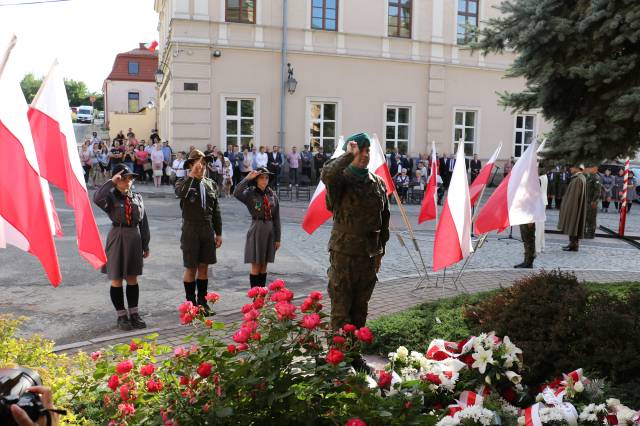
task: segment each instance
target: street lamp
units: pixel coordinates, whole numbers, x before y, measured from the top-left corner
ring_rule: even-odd
[[[289,93],[289,94],[293,95],[295,93],[297,86],[298,83],[293,74],[293,68],[290,63],[287,64],[288,68],[288,76],[286,84],[287,84],[287,89]]]
[[[155,73],[155,80],[158,86],[160,86],[162,83],[164,79],[164,73],[159,67]]]

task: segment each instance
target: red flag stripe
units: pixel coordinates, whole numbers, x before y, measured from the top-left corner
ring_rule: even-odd
[[[457,229],[447,201],[445,203],[435,235],[433,257],[433,270],[437,271],[458,262],[463,259],[462,251],[460,245]]]
[[[508,193],[508,183],[511,175],[508,175],[502,182],[487,201],[478,215],[475,224],[475,230],[476,234],[482,234],[496,229],[501,232],[509,226]]]

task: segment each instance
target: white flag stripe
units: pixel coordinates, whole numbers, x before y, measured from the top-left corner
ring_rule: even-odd
[[[522,156],[513,167],[509,179],[507,191],[507,200],[509,211],[509,222],[510,226],[546,221],[546,213],[541,191],[538,174],[537,149],[537,143],[533,141]]]
[[[463,258],[468,256],[473,250],[471,240],[471,212],[469,188],[466,169],[464,149],[464,144],[459,144],[456,160],[449,187],[449,192],[447,200],[452,217],[457,231]]]

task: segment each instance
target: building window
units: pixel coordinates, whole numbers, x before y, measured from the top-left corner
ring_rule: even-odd
[[[389,0],[388,7],[388,35],[392,37],[396,37],[411,38],[412,1],[413,0]]]
[[[333,153],[336,147],[337,107],[337,103],[333,103],[311,102],[310,107],[310,123],[309,144],[312,150],[316,150],[318,147],[322,147],[325,154],[329,154]]]
[[[479,0],[458,0],[457,27],[457,44],[464,45],[476,40],[475,31],[478,26],[478,14]]]
[[[256,20],[256,9],[255,4],[257,0],[226,0],[226,21],[229,22],[246,23],[255,24]]]
[[[255,143],[255,99],[225,99],[225,132],[226,144],[237,146],[244,148],[252,147]]]
[[[189,83],[185,82],[183,86],[185,92],[186,91],[198,91],[198,83]]]
[[[517,115],[516,120],[514,146],[514,157],[519,158],[524,152],[528,146],[533,140],[534,137],[535,115]]]
[[[330,31],[337,31],[337,18],[338,0],[312,0],[311,28],[316,29]]]
[[[129,61],[128,64],[128,74],[131,75],[138,75],[139,73],[139,63],[134,61]]]
[[[475,148],[477,129],[477,111],[459,110],[455,110],[454,137],[454,151],[457,152],[459,142],[463,140],[464,146],[464,152],[465,156],[471,156],[474,154]]]
[[[407,154],[409,145],[410,113],[411,112],[409,107],[399,107],[391,106],[386,108],[386,135],[385,139],[386,143],[386,152],[397,152],[401,154]]]
[[[135,113],[139,112],[140,108],[139,109],[140,96],[138,92],[128,92],[128,112],[131,113]]]

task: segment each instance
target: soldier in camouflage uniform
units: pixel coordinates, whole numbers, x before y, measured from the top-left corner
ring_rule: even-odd
[[[584,239],[594,239],[597,226],[598,201],[600,200],[602,193],[602,185],[601,176],[599,175],[597,166],[590,165],[586,170],[585,169],[587,199],[587,212]]]
[[[188,176],[177,181],[175,187],[175,193],[180,200],[183,222],[182,226],[181,245],[185,270],[183,279],[186,296],[186,300],[198,305],[208,314],[209,310],[205,298],[208,288],[208,265],[216,263],[216,249],[222,245],[222,227],[217,185],[213,180],[204,176],[208,157],[199,150],[192,150],[183,167],[189,170]]]
[[[514,266],[514,268],[533,268],[533,262],[536,256],[535,244],[536,234],[536,228],[535,223],[531,223],[527,224],[520,224],[520,232],[521,236],[524,246],[524,261],[519,264]]]
[[[365,325],[368,312],[368,303],[375,285],[382,258],[385,252],[385,245],[389,238],[389,223],[390,215],[386,187],[381,178],[368,171],[369,151],[371,142],[369,136],[361,133],[347,139],[344,154],[327,162],[322,169],[321,178],[327,189],[327,206],[333,213],[333,227],[329,243],[330,260],[328,292],[331,300],[331,325],[336,330],[348,323],[361,327]]]

